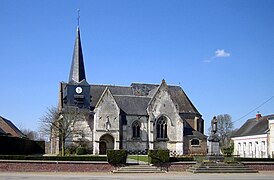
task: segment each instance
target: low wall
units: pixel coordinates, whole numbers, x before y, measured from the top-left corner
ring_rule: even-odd
[[[193,161],[188,161],[190,162],[174,162],[165,164],[162,166],[158,165],[157,164],[158,168],[162,168],[168,171],[178,171],[176,172],[182,171],[186,171],[186,169],[187,169],[197,163]]]
[[[22,161],[16,160],[18,161],[6,160],[0,160],[0,172],[109,172],[113,170],[115,168],[106,162],[84,162],[60,161]]]
[[[259,171],[274,171],[274,162],[240,162],[246,166]]]
[[[259,171],[274,171],[274,162],[240,162],[246,166]],[[175,171],[180,172],[185,171],[190,167],[197,163],[193,161],[189,162],[175,162],[168,164],[164,165],[162,168],[167,169],[169,171]],[[158,167],[161,168],[160,166]]]
[[[31,160],[26,161],[22,160],[23,161],[17,160],[0,160],[0,172],[111,172],[115,168],[106,162],[95,162],[75,161],[29,161]],[[241,162],[245,165],[256,170],[261,171],[274,171],[274,162]],[[184,171],[193,165],[197,163],[193,161],[191,162],[176,162],[167,164],[163,167],[169,171],[173,171],[182,172]]]
[[[173,162],[175,163],[170,163],[168,169],[168,171],[186,171],[186,169],[187,169],[197,163],[195,162]]]

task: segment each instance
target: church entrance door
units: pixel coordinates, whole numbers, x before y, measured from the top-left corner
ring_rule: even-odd
[[[110,134],[106,134],[102,136],[101,136],[99,144],[99,154],[106,154],[107,149],[114,149],[114,139]]]
[[[99,154],[106,154],[106,142],[100,142],[99,145]]]

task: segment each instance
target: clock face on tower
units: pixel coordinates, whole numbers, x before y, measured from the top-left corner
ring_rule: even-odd
[[[82,93],[82,88],[80,87],[76,87],[75,92],[76,90],[77,95],[78,94]]]

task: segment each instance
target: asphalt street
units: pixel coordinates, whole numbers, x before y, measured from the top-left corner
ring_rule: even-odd
[[[103,180],[122,180],[131,179],[135,180],[139,179],[146,180],[158,180],[162,179],[169,180],[201,180],[199,179],[208,180],[213,180],[217,179],[226,180],[265,180],[274,180],[274,172],[261,172],[257,174],[235,174],[231,173],[227,174],[194,174],[185,172],[179,173],[151,174],[122,174],[100,173],[23,173],[15,172],[17,173],[11,172],[0,172],[0,180]]]

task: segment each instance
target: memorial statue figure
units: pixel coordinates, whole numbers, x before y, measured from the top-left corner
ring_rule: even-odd
[[[216,117],[217,116],[214,116],[211,122],[211,126],[212,128],[211,132],[212,134],[216,134],[217,132],[217,125],[218,121]]]

